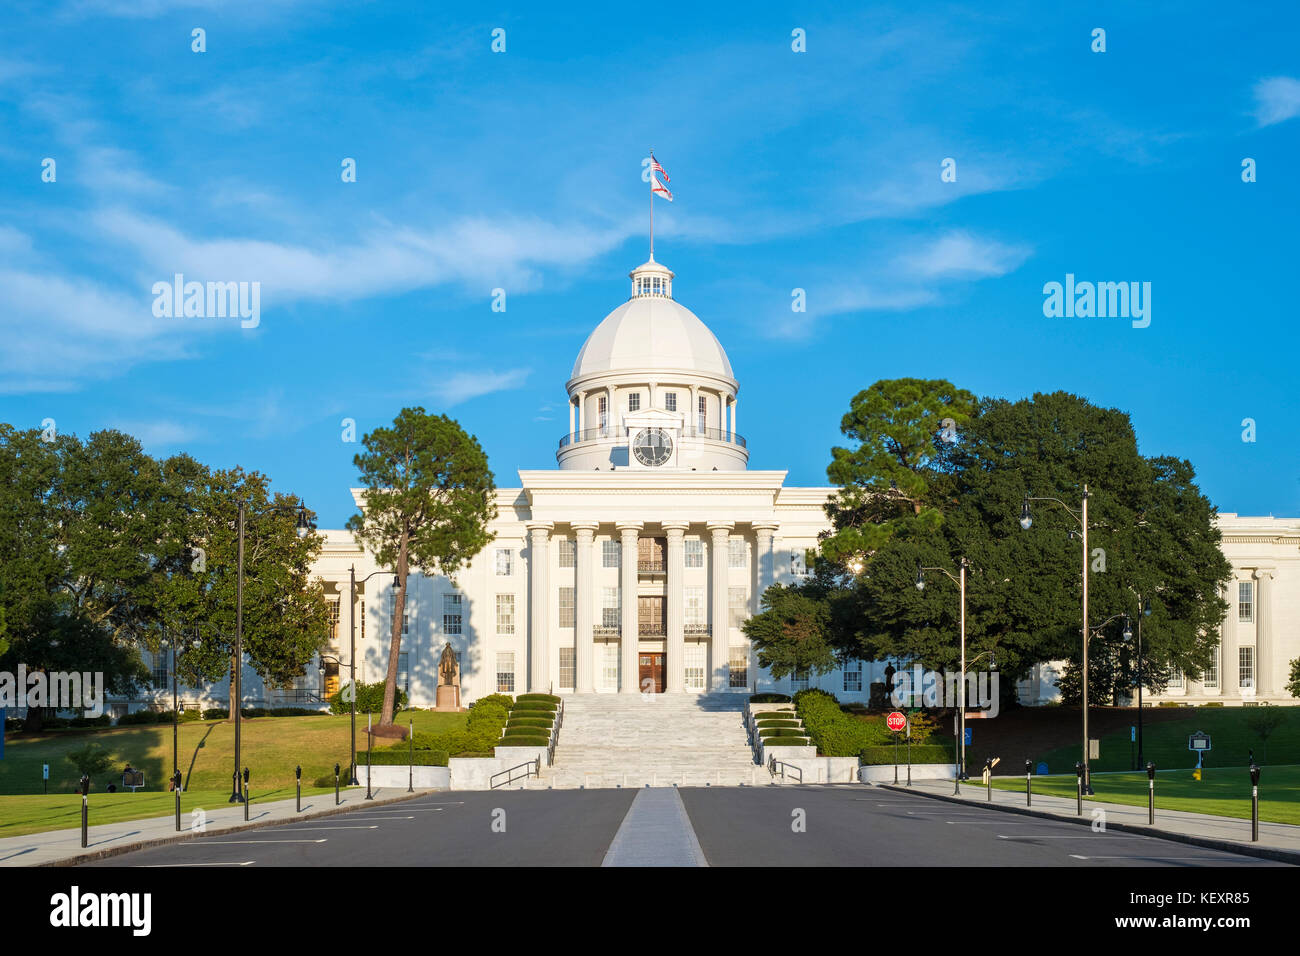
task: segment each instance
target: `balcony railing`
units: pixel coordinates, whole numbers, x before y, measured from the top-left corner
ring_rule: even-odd
[[[656,623],[652,622],[650,623],[639,623],[638,628],[638,633],[641,636],[654,637],[666,637],[666,626],[663,622]]]
[[[686,624],[684,627],[684,635],[690,636],[693,635],[707,635],[711,634],[711,625],[707,624]]]
[[[593,636],[601,637],[621,636],[621,626],[617,625],[595,625],[593,628]]]
[[[662,574],[666,573],[666,566],[663,560],[652,559],[650,560],[638,560],[637,568],[639,573],[656,574]]]
[[[628,436],[627,429],[619,425],[610,425],[603,428],[588,429],[566,434],[559,441],[559,448],[563,449],[572,445],[603,440],[624,439]],[[680,434],[683,439],[699,438],[736,445],[743,448],[747,448],[747,440],[742,436],[724,429],[710,428],[685,430]]]

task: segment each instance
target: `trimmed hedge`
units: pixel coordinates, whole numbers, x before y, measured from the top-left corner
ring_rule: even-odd
[[[775,693],[760,693],[751,695],[749,699],[751,703],[788,703],[792,700],[789,696]]]
[[[516,727],[536,727],[550,730],[554,720],[542,717],[518,717],[512,716],[507,725],[507,730]]]
[[[780,737],[778,738],[769,738],[762,741],[764,747],[805,746],[809,746],[813,744],[809,739],[800,737]]]
[[[892,735],[883,722],[856,718],[843,711],[834,695],[819,689],[809,689],[795,694],[796,709],[810,737],[815,741],[820,753],[826,756],[859,756],[864,748],[892,743]]]
[[[410,750],[405,746],[400,751],[393,749],[372,752],[371,765],[378,766],[408,765],[408,761],[417,766],[448,766],[449,755],[446,751],[426,750],[415,750],[412,757]],[[363,753],[358,762],[358,769],[364,772],[365,758]],[[332,774],[328,785],[332,786]],[[364,775],[360,777],[364,783]]]
[[[117,726],[127,726],[155,724],[160,722],[161,712],[149,710],[143,710],[125,714],[118,718]],[[50,726],[52,722],[47,719],[44,726]]]
[[[512,708],[510,709],[512,713],[526,713],[530,712],[549,713],[555,713],[558,708],[558,704],[553,702],[538,700],[528,700],[526,701],[516,702]]]
[[[800,737],[807,736],[803,730],[795,728],[763,728],[759,730],[759,738],[766,739],[774,737],[789,737],[796,736]]]
[[[874,766],[883,765],[892,765],[896,759],[901,766],[907,762],[907,749],[901,742],[895,751],[895,746],[874,746],[864,748],[859,755],[861,764]],[[929,744],[918,745],[914,744],[911,748],[911,764],[943,764],[952,762],[953,754],[949,749],[941,745]]]
[[[496,742],[496,746],[516,746],[547,747],[550,743],[549,737],[545,736],[535,736],[519,734],[503,738]]]
[[[801,727],[801,722],[796,719],[782,720],[772,719],[761,720],[756,721],[756,726],[761,729],[771,727]]]
[[[795,719],[799,716],[795,710],[788,711],[771,711],[753,714],[755,720],[774,719]]]
[[[538,701],[554,703],[558,705],[560,698],[555,695],[536,693],[529,693],[520,695],[516,699],[517,702],[532,701]]]

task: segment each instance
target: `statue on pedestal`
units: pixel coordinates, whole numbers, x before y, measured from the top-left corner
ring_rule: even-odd
[[[436,691],[436,711],[460,711],[460,669],[456,654],[448,643],[444,647],[438,666],[439,681]]]

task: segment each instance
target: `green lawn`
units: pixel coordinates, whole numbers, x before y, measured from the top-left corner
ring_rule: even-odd
[[[0,838],[80,826],[81,798],[74,794],[0,796]],[[172,815],[175,807],[173,794],[141,791],[136,793],[96,793],[91,791],[89,824],[93,827],[101,824]],[[182,794],[182,828],[191,826],[191,811],[195,809],[213,810],[230,809],[237,814],[239,806],[228,803],[230,792],[230,788],[220,791],[189,791]],[[256,812],[257,803],[294,797],[294,788],[263,789],[253,788],[251,812]],[[333,789],[303,787],[304,804],[309,796],[328,795],[327,803],[333,805]],[[239,818],[234,815],[228,822],[237,822]],[[219,822],[209,817],[210,824]]]
[[[92,780],[92,797],[112,798],[105,792],[109,783],[120,783],[121,768],[127,763],[144,772],[147,790],[164,793],[164,814],[172,810],[166,792],[168,775],[172,772],[172,726],[168,724],[124,727],[90,731],[56,731],[33,737],[7,737],[4,760],[0,761],[0,795],[42,793],[42,763],[50,766],[49,794],[73,794],[79,774],[64,755],[92,740],[114,755],[115,769]],[[241,763],[249,767],[252,789],[286,789],[292,794],[295,766],[302,764],[304,786],[333,787],[333,763],[348,764],[350,736],[348,716],[245,718],[241,723]],[[179,725],[179,761],[187,790],[229,794],[234,763],[234,724],[227,721],[186,722]],[[467,714],[415,710],[399,714],[398,723],[414,720],[416,731],[437,733],[465,727]],[[364,764],[366,720],[363,714],[358,719],[359,764]],[[10,796],[0,796],[0,820],[8,820]],[[390,745],[391,740],[376,739],[376,747]],[[144,798],[143,792],[130,796]]]
[[[1154,762],[1158,769],[1190,768],[1196,765],[1196,755],[1187,750],[1187,737],[1194,732],[1203,731],[1211,735],[1213,749],[1205,755],[1204,767],[1236,767],[1248,765],[1248,753],[1253,749],[1257,764],[1300,764],[1300,706],[1270,708],[1285,715],[1286,721],[1264,741],[1244,723],[1250,713],[1258,708],[1230,707],[1179,708],[1179,714],[1186,713],[1186,719],[1144,725],[1144,759]],[[1104,736],[1100,739],[1100,758],[1090,762],[1094,771],[1127,771],[1132,769],[1130,734],[1126,727],[1122,732]],[[1080,757],[1080,743],[1072,742],[1067,746],[1051,751],[1041,758],[1052,768],[1073,767]]]
[[[1251,786],[1247,769],[1242,766],[1230,768],[1206,768],[1201,781],[1194,780],[1190,770],[1159,772],[1156,777],[1156,809],[1188,811],[1249,819]],[[1300,765],[1263,767],[1260,782],[1260,820],[1300,825]],[[1093,773],[1092,782],[1096,795],[1085,800],[1146,807],[1148,799],[1148,779],[1145,772],[1133,773]],[[1076,776],[1071,774],[1033,777],[1033,793],[1073,798],[1076,794]],[[1024,778],[993,777],[993,786],[998,789],[1024,793]],[[972,785],[978,786],[978,778],[972,778]]]

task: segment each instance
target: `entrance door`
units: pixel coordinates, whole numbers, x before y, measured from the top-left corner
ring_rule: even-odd
[[[665,653],[661,651],[646,652],[639,653],[639,686],[642,693],[663,693],[665,672],[664,667]]]

